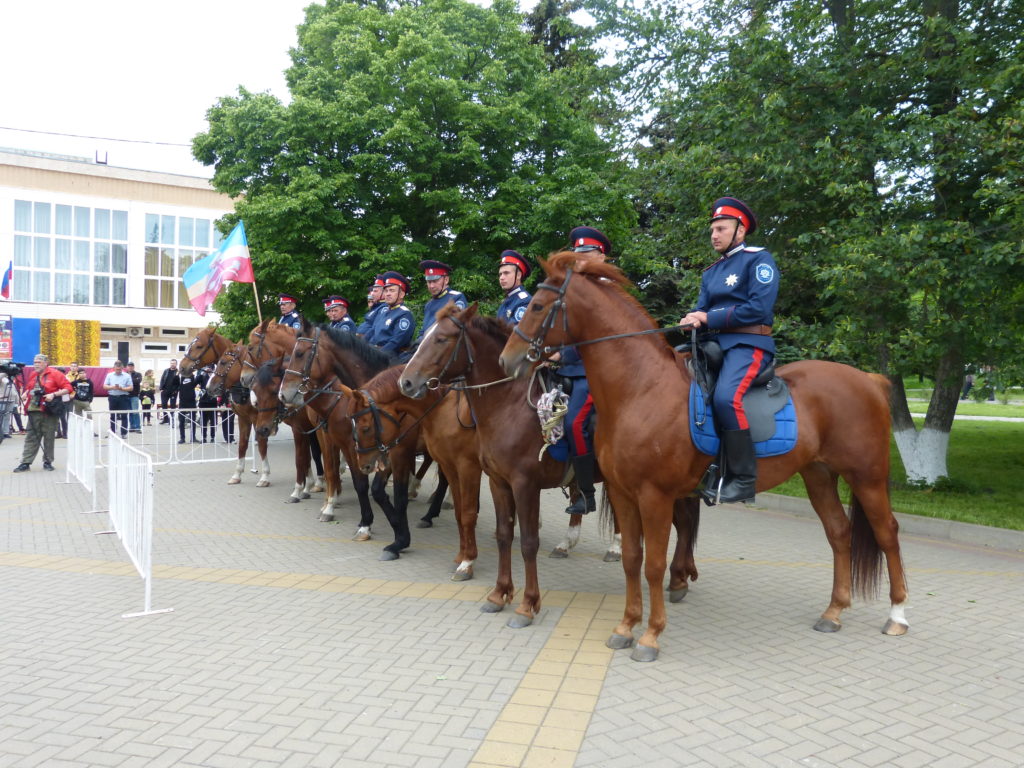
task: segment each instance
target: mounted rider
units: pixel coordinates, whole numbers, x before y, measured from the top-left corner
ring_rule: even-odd
[[[397,355],[407,350],[414,337],[416,322],[412,312],[403,302],[410,288],[410,284],[407,278],[396,270],[383,273],[384,288],[382,296],[384,308],[375,317],[373,327],[365,337],[366,341],[380,348]]]
[[[593,452],[593,419],[596,412],[585,373],[582,359],[574,346],[562,351],[557,374],[571,380],[571,389],[565,421],[573,466],[580,497],[564,511],[569,514],[585,514],[596,510],[594,478],[595,474],[595,460]],[[574,252],[599,254],[606,258],[612,253],[612,246],[608,238],[600,231],[591,227],[581,226],[573,229],[570,234],[570,247]]]
[[[681,325],[705,326],[715,333],[725,356],[713,397],[714,416],[720,432],[726,459],[725,476],[720,495],[720,502],[740,502],[753,500],[756,488],[757,466],[754,446],[743,404],[743,398],[754,379],[774,362],[775,344],[771,334],[774,308],[779,286],[779,272],[771,254],[763,248],[745,245],[745,237],[757,229],[757,221],[751,209],[742,201],[733,197],[724,197],[715,201],[711,209],[711,245],[722,257],[704,270],[697,305],[680,321]]]
[[[356,329],[356,333],[364,337],[369,333],[373,326],[373,323],[378,313],[383,310],[386,305],[382,302],[382,295],[384,287],[384,280],[382,275],[377,275],[373,283],[369,288],[367,298],[367,303],[368,307],[363,320]]]
[[[465,295],[461,292],[451,288],[449,284],[450,280],[451,266],[436,260],[423,260],[418,265],[424,272],[424,277],[431,299],[424,305],[424,314],[422,327],[416,343],[420,342],[435,321],[437,312],[449,303],[454,303],[459,310],[467,309],[469,303]]]
[[[324,299],[324,308],[328,318],[329,327],[348,332],[355,332],[356,326],[348,311],[349,304],[348,300],[339,295],[331,295]]]
[[[498,275],[500,287],[507,293],[504,299],[499,306],[496,314],[498,318],[514,325],[519,324],[531,299],[531,294],[522,288],[522,282],[529,276],[531,269],[529,262],[515,250],[508,249],[503,251],[500,256]]]
[[[278,324],[291,327],[297,330],[302,328],[302,318],[296,309],[297,301],[295,297],[290,294],[283,293],[279,295],[279,302],[280,316],[278,319]]]

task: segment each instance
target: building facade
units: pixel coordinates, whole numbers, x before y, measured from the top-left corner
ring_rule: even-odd
[[[98,365],[109,366],[116,359],[135,362],[137,371],[164,369],[171,358],[179,357],[198,330],[220,318],[212,311],[202,318],[189,304],[180,277],[193,262],[211,253],[221,241],[214,222],[234,209],[232,199],[213,190],[207,179],[164,173],[111,167],[81,158],[0,149],[0,271],[14,263],[9,300],[0,301],[0,314],[13,316],[16,335],[19,321],[71,320],[99,322]]]

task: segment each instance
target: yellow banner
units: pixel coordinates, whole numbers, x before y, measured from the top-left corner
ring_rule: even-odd
[[[76,361],[83,366],[95,366],[99,365],[100,321],[42,319],[40,323],[40,351],[49,356],[51,365],[64,366]]]

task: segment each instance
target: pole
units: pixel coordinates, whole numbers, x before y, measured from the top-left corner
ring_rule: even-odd
[[[261,312],[259,296],[257,292],[255,280],[253,280],[252,284],[254,293],[254,297],[259,321],[260,324],[262,324],[262,316]]]

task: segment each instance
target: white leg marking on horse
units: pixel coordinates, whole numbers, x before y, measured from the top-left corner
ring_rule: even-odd
[[[475,562],[474,560],[465,560],[460,563],[456,569],[456,573],[465,573],[469,571],[473,566]]]
[[[304,489],[304,485],[296,483],[290,496],[291,498],[300,499],[302,496]]]
[[[609,547],[608,552],[621,556],[622,548],[622,541],[621,534],[614,534],[611,545]]]
[[[905,615],[905,603],[903,604],[893,604],[890,610],[889,619],[894,622],[909,627],[909,623]]]

